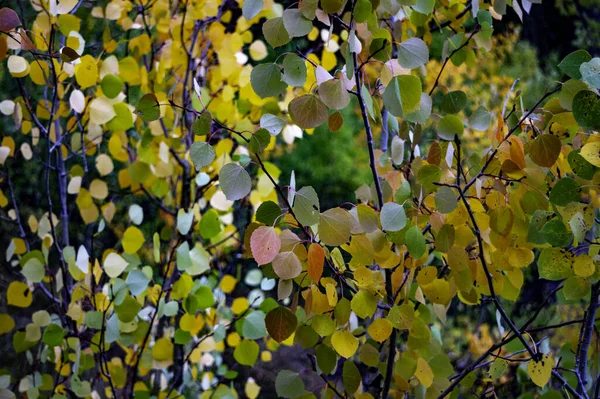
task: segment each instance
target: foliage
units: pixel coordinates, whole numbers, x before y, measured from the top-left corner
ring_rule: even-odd
[[[0,146],[2,218],[11,235],[5,250],[7,279],[0,329],[17,361],[1,372],[1,397],[176,397],[231,398],[242,396],[389,398],[407,395],[428,398],[484,396],[518,381],[519,391],[588,398],[598,396],[598,338],[595,332],[600,290],[598,225],[600,149],[600,60],[580,49],[558,64],[564,81],[551,83],[534,101],[509,74],[479,63],[493,50],[493,22],[507,12],[507,2],[377,1],[304,0],[287,6],[262,0],[177,2],[116,0],[92,5],[74,0],[32,2],[0,10],[0,57],[13,90],[5,92],[0,111],[10,118]],[[354,141],[354,129],[366,143],[366,151],[355,159],[372,180],[354,190],[355,201],[338,204],[310,186],[310,153],[287,180],[268,156],[281,156],[304,131],[313,135],[314,152],[334,166],[339,137]],[[306,370],[280,369],[272,386],[262,386],[243,371],[270,362],[280,345],[301,347],[321,385],[313,390],[306,383]],[[18,171],[25,171],[33,189],[34,200],[13,183]],[[550,290],[528,308],[535,284]],[[470,71],[488,71],[495,81],[482,83]],[[531,2],[509,4],[517,13],[530,12]],[[473,332],[476,321],[475,308],[484,322]],[[552,320],[575,312],[576,318]]]

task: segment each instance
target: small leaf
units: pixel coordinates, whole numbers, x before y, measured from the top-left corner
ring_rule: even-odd
[[[135,112],[145,121],[148,122],[156,120],[160,118],[160,110],[158,100],[156,96],[152,93],[148,93],[143,96],[139,101]]]
[[[574,180],[568,177],[564,177],[558,180],[550,192],[549,199],[551,203],[561,206],[565,206],[572,202],[579,202],[581,198],[581,188],[579,184]]]
[[[319,221],[319,236],[323,244],[333,246],[337,246],[345,244],[350,237],[351,231],[351,220],[348,212],[338,207],[339,208],[333,208],[321,213]]]
[[[229,163],[222,167],[219,173],[219,181],[222,190],[228,200],[233,201],[241,199],[250,193],[252,187],[252,183],[249,173],[241,166],[234,163]]]
[[[303,86],[307,79],[307,75],[306,62],[301,58],[295,54],[289,54],[285,56],[282,64],[283,70],[283,81],[289,85],[299,87]]]
[[[213,161],[215,157],[215,152],[212,146],[205,142],[194,142],[191,147],[190,152],[190,156],[195,166],[196,171],[200,171],[201,168],[210,165]]]
[[[312,22],[304,17],[301,10],[296,8],[289,8],[283,11],[283,20],[285,29],[291,37],[301,37],[306,35],[312,31],[313,27]]]
[[[210,112],[206,111],[198,116],[194,122],[192,129],[193,129],[195,135],[201,136],[210,134],[211,132],[212,120],[212,116]]]
[[[579,92],[574,96],[572,106],[573,115],[577,123],[584,128],[591,128],[596,129],[600,127],[600,98],[595,92],[584,90]]]
[[[559,138],[550,134],[543,134],[536,137],[530,147],[530,158],[538,165],[544,167],[550,167],[554,165],[560,153],[561,147],[561,143]]]
[[[295,331],[297,324],[297,319],[295,314],[285,307],[281,306],[271,310],[267,315],[265,320],[268,333],[276,342],[281,343],[291,336]]]
[[[291,38],[284,25],[283,18],[278,17],[268,20],[263,23],[262,30],[264,36],[268,43],[274,48],[281,46],[289,42]]]
[[[446,115],[440,120],[438,124],[438,128],[437,132],[439,137],[444,140],[450,141],[454,140],[455,135],[461,136],[464,130],[464,126],[461,118],[455,115]]]
[[[308,263],[307,268],[309,277],[316,283],[318,283],[322,275],[324,267],[325,253],[323,248],[319,244],[315,243],[311,243],[308,250]]]
[[[448,114],[453,114],[457,113],[465,107],[467,102],[467,98],[466,94],[462,91],[454,91],[447,93],[444,97],[442,101],[441,107],[442,111]]]
[[[12,30],[21,25],[20,20],[16,12],[9,8],[4,7],[0,9],[0,31],[6,33]]]
[[[344,108],[349,105],[350,101],[350,97],[342,81],[338,79],[332,79],[324,82],[320,85],[318,90],[319,96],[325,105],[331,109],[340,110]]]
[[[286,122],[274,115],[270,114],[266,114],[261,117],[260,122],[260,127],[267,130],[272,136],[277,136],[281,131],[286,124]]]
[[[242,6],[242,14],[245,19],[250,20],[254,18],[262,10],[263,6],[263,0],[245,0]]]
[[[590,61],[592,58],[588,52],[584,50],[578,50],[573,52],[568,55],[560,62],[558,66],[561,70],[563,72],[570,77],[576,79],[581,79],[582,77],[580,70],[580,67],[582,63]]]
[[[580,154],[585,160],[596,167],[600,167],[600,142],[589,142],[582,147]]]
[[[357,338],[353,336],[350,332],[343,330],[338,330],[333,333],[331,338],[331,342],[333,347],[339,355],[347,359],[353,356],[356,352],[358,348],[358,342]]]
[[[289,104],[288,109],[293,120],[301,129],[308,129],[318,127],[328,119],[328,113],[327,108],[323,102],[316,96],[311,94],[307,94],[294,98]]]
[[[532,381],[537,385],[542,388],[546,386],[551,376],[554,365],[554,361],[551,356],[547,355],[543,355],[540,361],[534,360],[530,360],[527,366],[527,372]]]
[[[252,87],[256,94],[263,98],[278,96],[284,92],[287,87],[287,83],[282,80],[282,75],[280,67],[276,64],[271,63],[267,64],[260,64],[254,67],[252,70],[250,79]]]
[[[396,203],[391,202],[385,204],[382,208],[380,214],[380,219],[383,230],[393,232],[401,230],[405,227],[407,220],[405,212],[403,207]]]
[[[299,374],[295,372],[288,370],[281,370],[278,374],[275,380],[275,387],[277,395],[284,398],[288,399],[297,398],[303,395],[305,390],[304,384]]]
[[[475,130],[482,131],[487,130],[491,122],[491,114],[487,111],[485,107],[479,106],[471,115],[469,119],[469,126]]]
[[[298,276],[302,271],[302,266],[297,256],[294,252],[289,251],[287,252],[282,252],[277,254],[272,261],[273,269],[277,275],[282,279],[292,279]]]
[[[426,64],[429,59],[429,50],[426,44],[420,38],[411,38],[401,43],[398,47],[398,63],[404,68],[411,69],[419,67]]]
[[[263,153],[265,149],[269,146],[271,138],[270,133],[265,129],[259,129],[257,132],[253,133],[250,139],[249,146],[250,151],[255,152],[253,153],[259,154]]]
[[[253,232],[250,241],[252,254],[258,265],[263,265],[272,262],[276,255],[278,254],[281,247],[281,241],[275,229],[271,227],[261,226]]]

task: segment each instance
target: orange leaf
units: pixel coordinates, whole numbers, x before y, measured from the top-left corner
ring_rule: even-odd
[[[324,260],[325,254],[323,248],[319,244],[313,243],[309,246],[308,255],[308,272],[309,276],[313,281],[318,283],[321,277],[323,272]]]

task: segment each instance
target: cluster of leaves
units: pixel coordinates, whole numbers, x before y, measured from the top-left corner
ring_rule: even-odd
[[[519,364],[534,384],[549,391],[548,385],[581,399],[597,394],[597,346],[592,346],[600,291],[598,224],[600,149],[600,60],[581,50],[567,56],[558,67],[570,79],[551,88],[529,110],[523,107],[518,90],[507,95],[501,110],[491,111],[477,104],[467,116],[467,93],[440,85],[447,64],[477,67],[477,53],[491,50],[494,20],[506,13],[507,1],[459,3],[430,0],[376,1],[304,0],[287,8],[263,0],[171,2],[114,0],[90,9],[80,0],[31,0],[32,22],[21,9],[0,8],[0,53],[18,95],[0,102],[0,112],[13,118],[14,128],[3,136],[0,159],[3,169],[0,205],[16,231],[5,251],[12,277],[4,297],[8,310],[0,316],[0,333],[11,336],[12,348],[27,366],[0,376],[0,393],[8,398],[20,393],[33,397],[171,397],[199,395],[208,398],[260,397],[262,388],[251,377],[241,381],[240,367],[268,362],[279,345],[297,345],[310,357],[325,397],[399,397],[405,393],[429,398],[483,393],[510,372],[509,365]],[[356,190],[356,202],[322,210],[318,193],[310,186],[296,187],[294,174],[286,186],[279,184],[279,168],[263,159],[281,141],[288,144],[322,124],[335,133],[344,123],[342,111],[354,105],[362,121],[373,180]],[[495,307],[498,334],[481,337],[466,365],[445,347],[443,330],[453,304]],[[505,306],[520,299],[527,276],[560,283],[522,325]],[[40,174],[30,177],[40,189],[38,208],[26,215],[11,179],[24,163],[37,165]],[[530,326],[556,295],[586,311],[584,317],[554,325]],[[280,370],[275,382],[276,395],[286,398],[311,397],[298,370]],[[561,348],[538,346],[539,336],[573,324],[580,326],[578,339]],[[491,146],[484,152],[463,147],[463,137],[473,131],[486,132]],[[428,90],[425,76],[432,47],[441,48],[441,64]],[[104,25],[100,37],[82,37],[83,25],[97,19]],[[421,141],[424,129],[434,129],[438,138],[426,147]],[[530,1],[511,2],[519,16],[531,9]],[[270,48],[281,52],[273,62],[265,62]],[[376,149],[374,130],[381,131]],[[521,345],[510,353],[512,341]]]

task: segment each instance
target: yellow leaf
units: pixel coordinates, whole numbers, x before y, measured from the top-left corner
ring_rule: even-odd
[[[131,226],[125,231],[122,241],[123,247],[126,253],[131,254],[135,254],[141,247],[144,243],[145,239],[143,234],[137,227]]]
[[[76,65],[75,70],[75,76],[78,84],[80,85],[81,89],[84,89],[95,85],[98,78],[98,72],[97,63],[95,59],[90,55],[85,55],[81,58],[81,62]]]
[[[386,319],[376,319],[368,328],[368,333],[375,341],[379,342],[383,342],[390,336],[393,329],[392,323]]]
[[[256,399],[259,395],[261,388],[252,378],[248,378],[248,379],[245,385],[245,395],[250,399]]]
[[[532,381],[538,386],[543,388],[548,382],[550,378],[553,368],[554,364],[554,360],[548,355],[543,355],[540,361],[531,360],[528,364],[527,368],[527,372]]]
[[[350,332],[343,330],[339,330],[334,332],[331,338],[331,342],[334,348],[339,355],[345,358],[349,358],[355,354],[358,348],[358,342],[357,338],[353,336]]]
[[[590,163],[595,166],[600,167],[600,142],[590,142],[583,146],[581,150],[580,154],[584,159]]]
[[[30,306],[32,302],[32,294],[27,284],[19,281],[13,281],[9,286],[7,292],[8,305],[16,306],[17,307],[26,308]]]
[[[152,349],[152,358],[159,361],[163,361],[170,360],[172,356],[173,352],[173,344],[171,340],[165,337],[158,339]]]
[[[6,314],[0,314],[0,335],[2,335],[10,332],[14,329],[15,325],[14,321],[10,315]]]
[[[227,294],[231,293],[234,289],[237,283],[237,279],[230,275],[225,275],[221,280],[220,284],[219,282],[219,287],[223,292]]]
[[[430,366],[423,358],[419,358],[417,362],[417,366],[416,368],[415,375],[421,384],[427,388],[432,385],[434,376]]]

